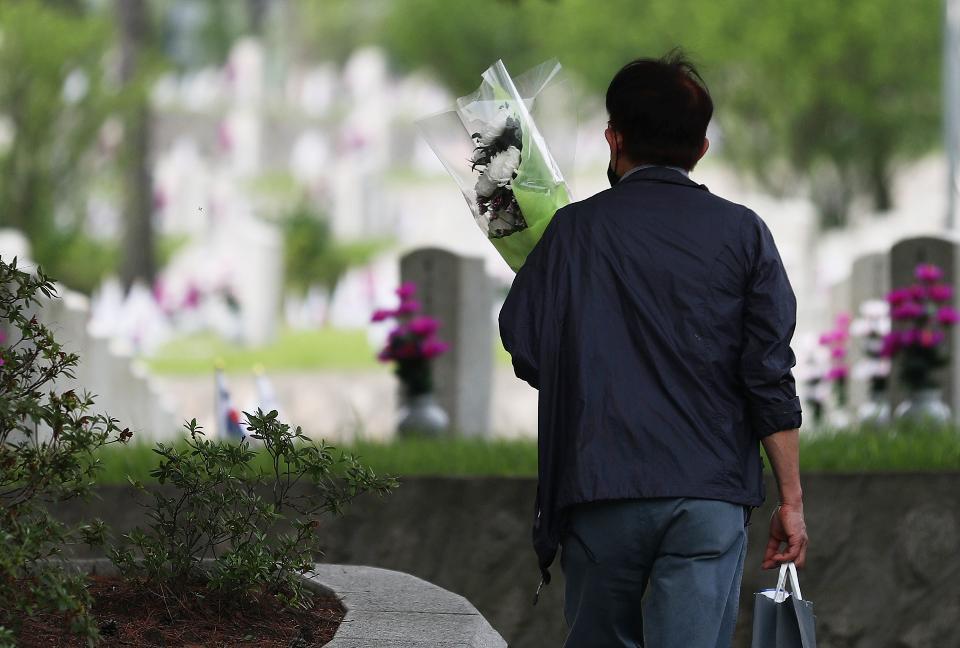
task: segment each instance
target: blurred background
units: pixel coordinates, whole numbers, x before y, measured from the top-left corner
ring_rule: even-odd
[[[396,423],[396,384],[388,368],[375,360],[389,325],[369,322],[374,308],[394,306],[401,256],[431,246],[480,259],[494,286],[487,332],[464,340],[448,329],[453,348],[489,344],[490,370],[457,387],[463,392],[489,381],[487,436],[528,438],[536,434],[536,392],[516,379],[496,336],[495,315],[514,275],[477,228],[459,191],[416,131],[415,120],[443,109],[478,86],[480,73],[499,57],[514,74],[556,57],[574,80],[563,106],[577,157],[571,180],[577,199],[606,188],[603,93],[612,75],[627,61],[682,46],[699,65],[717,104],[709,154],[692,176],[721,196],[753,207],[773,229],[801,305],[796,342],[802,397],[811,398],[819,334],[848,303],[853,260],[916,234],[953,232],[953,150],[957,64],[951,29],[959,30],[956,2],[876,0],[695,1],[565,0],[2,0],[0,7],[0,254],[32,259],[62,284],[66,299],[58,319],[92,368],[90,378],[106,409],[123,412],[154,437],[172,433],[185,417],[217,428],[225,397],[236,408],[273,407],[312,434],[333,438],[390,438]]]

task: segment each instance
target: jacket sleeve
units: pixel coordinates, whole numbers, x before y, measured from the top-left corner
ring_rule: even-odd
[[[743,316],[743,342],[740,368],[753,428],[757,436],[761,438],[780,431],[799,428],[801,424],[801,408],[792,371],[796,361],[790,345],[796,324],[796,300],[771,233],[764,222],[755,214],[748,212],[744,231],[747,256],[750,261],[747,280]]]
[[[554,217],[516,275],[499,315],[499,329],[503,346],[510,355],[516,376],[536,389],[540,389],[540,362],[542,347],[544,343],[544,322],[555,316],[553,309],[557,303],[558,277],[558,266],[562,261],[557,233],[561,211]]]

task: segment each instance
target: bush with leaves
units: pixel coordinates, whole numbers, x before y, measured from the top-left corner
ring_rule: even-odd
[[[161,458],[158,467],[150,473],[161,486],[153,490],[149,514],[153,521],[146,529],[138,528],[124,536],[125,542],[111,550],[111,558],[126,577],[143,581],[162,598],[180,602],[187,588],[199,584],[218,596],[219,603],[249,604],[271,596],[284,605],[303,605],[306,601],[302,575],[309,573],[320,550],[318,533],[319,517],[325,513],[339,514],[347,502],[365,492],[387,493],[397,484],[393,478],[380,478],[353,456],[307,438],[301,431],[279,421],[276,410],[265,414],[259,409],[256,414],[246,413],[249,436],[263,446],[256,451],[245,436],[239,443],[207,439],[194,420],[186,425],[189,435],[185,445],[158,444],[154,450]],[[131,482],[143,491],[144,484]]]
[[[63,572],[53,561],[70,542],[100,543],[104,536],[101,522],[71,527],[51,518],[46,505],[89,493],[97,467],[96,450],[109,443],[130,438],[129,430],[119,430],[114,419],[92,413],[93,399],[87,394],[78,395],[74,390],[58,390],[57,384],[73,378],[78,356],[64,350],[47,327],[33,314],[45,299],[55,298],[55,287],[40,270],[34,275],[18,269],[16,258],[9,264],[0,258],[0,506],[0,646],[14,645],[20,619],[46,609],[65,613],[73,630],[93,642],[97,632],[88,611],[90,602],[81,577]]]

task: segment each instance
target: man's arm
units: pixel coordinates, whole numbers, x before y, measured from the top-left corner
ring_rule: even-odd
[[[791,560],[802,566],[805,559],[807,538],[803,515],[802,493],[799,474],[799,427],[801,423],[800,401],[797,397],[792,370],[796,360],[790,345],[796,322],[796,301],[777,249],[769,230],[759,217],[752,213],[746,217],[745,243],[751,263],[744,308],[744,340],[740,367],[754,432],[764,445],[778,483],[780,503],[771,521],[770,535],[762,566],[768,569]]]
[[[799,431],[795,429],[775,433],[763,438],[762,442],[776,479],[780,496],[779,504],[771,520],[770,535],[762,563],[763,569],[771,569],[787,562],[795,562],[801,569],[805,563],[808,540],[803,511],[803,498],[799,470]]]

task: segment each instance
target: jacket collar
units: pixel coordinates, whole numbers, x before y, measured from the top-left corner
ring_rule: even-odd
[[[707,187],[694,181],[675,170],[659,166],[655,166],[637,170],[622,179],[616,186],[629,183],[646,181],[651,182],[674,184],[696,188],[708,191]]]

